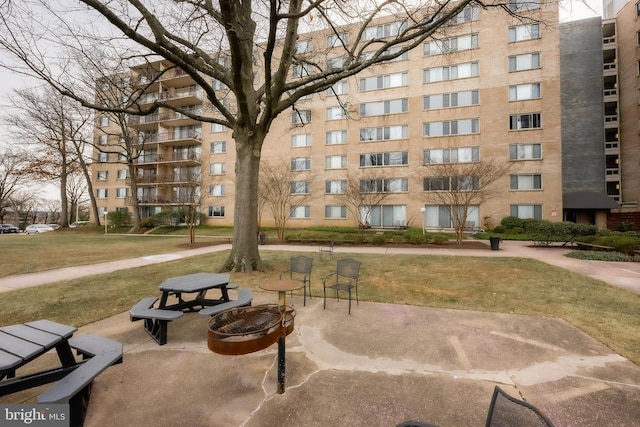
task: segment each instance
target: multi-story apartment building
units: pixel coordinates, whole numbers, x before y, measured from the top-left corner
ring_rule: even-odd
[[[603,30],[603,57],[605,61],[605,115],[607,132],[615,133],[616,140],[611,144],[607,144],[606,168],[607,178],[607,194],[614,196],[620,202],[623,212],[638,211],[638,202],[640,198],[640,34],[640,5],[639,1],[619,0],[604,1],[602,26]],[[615,80],[615,86],[606,83]]]
[[[372,227],[392,227],[402,223],[430,228],[451,228],[447,207],[436,204],[428,194],[453,184],[449,181],[428,179],[425,170],[434,164],[478,161],[488,157],[513,164],[513,170],[494,183],[494,197],[472,209],[468,220],[479,228],[510,215],[559,221],[568,217],[563,210],[563,194],[573,189],[604,193],[612,146],[604,157],[605,143],[602,96],[593,95],[598,111],[590,110],[581,118],[563,116],[565,108],[591,102],[589,97],[576,97],[576,89],[562,89],[561,56],[561,33],[556,2],[543,3],[525,2],[541,23],[521,21],[498,10],[469,8],[447,27],[444,35],[386,64],[374,67],[336,85],[328,92],[315,94],[297,103],[295,112],[278,116],[264,145],[262,162],[288,165],[293,173],[292,192],[305,196],[306,202],[292,206],[289,227],[316,225],[356,225],[337,193],[346,179],[356,177],[390,193],[367,219]],[[198,177],[201,210],[212,225],[233,225],[234,214],[234,182],[235,147],[230,130],[217,125],[204,124],[164,108],[154,115],[139,118],[134,126],[140,132],[136,172],[137,195],[130,194],[126,167],[117,163],[118,152],[108,153],[108,144],[101,146],[104,152],[96,151],[92,177],[100,209],[107,211],[128,207],[132,196],[137,197],[143,217],[181,205],[193,190],[193,177]],[[191,78],[182,72],[171,72],[148,87],[142,104],[159,98],[199,113],[208,104]],[[589,145],[602,167],[587,184],[565,186],[592,168],[591,163],[563,171],[563,162],[574,162],[566,147],[581,150]],[[309,51],[331,47],[332,39],[323,32],[300,34],[300,48]],[[149,67],[132,69],[132,77],[142,84],[172,64],[160,60]],[[113,129],[104,115],[96,117],[96,140],[105,139],[103,129]],[[585,130],[584,123],[596,123],[594,129],[581,137],[575,129]],[[596,88],[602,94],[603,75],[600,67]],[[270,224],[269,212],[261,212],[263,226]],[[383,29],[394,23],[391,19],[375,24]],[[599,49],[602,45],[602,34],[596,37]]]

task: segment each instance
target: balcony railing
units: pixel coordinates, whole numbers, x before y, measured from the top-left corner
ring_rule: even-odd
[[[201,91],[195,88],[186,88],[188,89],[168,90],[170,91],[161,92],[158,99],[165,101],[182,98],[189,97],[194,97],[201,100]]]
[[[137,201],[139,205],[175,205],[179,204],[184,205],[184,204],[191,205],[197,205],[200,203],[188,197],[180,197],[164,198],[159,196],[155,196],[146,196],[138,197]],[[128,205],[133,205],[135,198],[131,197],[127,197],[124,202]]]
[[[160,175],[153,175],[139,176],[135,178],[135,182],[139,184],[183,184],[187,183],[192,184],[200,184],[200,177],[188,174],[162,174]],[[127,183],[131,183],[131,180],[127,178]]]

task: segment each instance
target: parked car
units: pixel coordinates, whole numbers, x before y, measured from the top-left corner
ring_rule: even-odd
[[[48,223],[50,224],[46,224],[48,225],[54,229],[55,230],[61,227],[60,226],[59,224],[52,223]]]
[[[50,226],[45,224],[34,224],[27,226],[25,229],[25,233],[30,234],[37,234],[51,231],[55,230]]]
[[[18,233],[19,231],[18,227],[15,226],[11,224],[0,224],[0,234],[11,233]]]

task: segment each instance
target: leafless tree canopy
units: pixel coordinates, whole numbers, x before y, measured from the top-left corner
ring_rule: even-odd
[[[121,111],[136,115],[150,114],[162,107],[171,108],[194,119],[223,125],[232,130],[236,148],[236,189],[233,248],[224,269],[249,271],[262,267],[257,247],[258,179],[262,146],[275,117],[292,108],[301,97],[323,91],[373,65],[397,58],[440,32],[469,5],[502,8],[508,13],[517,14],[517,7],[509,6],[509,0],[415,0],[411,1],[291,0],[284,1],[268,0],[79,0],[80,7],[68,1],[53,2],[46,0],[9,0],[0,3],[0,46],[15,61],[3,65],[46,80],[62,93],[100,111]],[[104,105],[95,97],[96,87],[87,86],[86,73],[96,78],[128,73],[132,69],[153,77],[150,82],[178,69],[188,74],[206,95],[209,105],[200,112],[173,107],[159,99],[141,108],[137,102],[145,91],[144,87],[127,94],[118,106]],[[331,45],[308,51],[304,46],[305,33],[320,30],[334,41]],[[152,64],[161,58],[174,67],[158,69]],[[529,0],[519,0],[519,6]]]

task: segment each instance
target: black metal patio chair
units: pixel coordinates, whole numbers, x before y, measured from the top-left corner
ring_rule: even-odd
[[[515,398],[509,395],[499,387],[495,386],[486,421],[486,427],[554,427],[551,421],[536,407],[524,401]],[[410,420],[399,424],[395,427],[437,427],[436,425]]]
[[[349,298],[349,315],[351,311],[352,290],[355,288],[356,301],[359,305],[358,289],[359,273],[361,262],[351,259],[341,259],[337,261],[337,268],[335,273],[330,274],[324,278],[323,285],[324,308],[326,309],[326,297],[327,289],[332,289],[336,291],[336,297],[339,301],[339,291],[344,291],[348,292]]]
[[[320,245],[319,252],[319,256],[321,261],[322,259],[323,253],[328,253],[329,255],[329,259],[332,260],[333,258],[333,252],[335,244],[335,241],[332,239],[327,245],[321,246]]]
[[[495,387],[487,416],[486,427],[509,427],[513,426],[522,427],[553,427],[552,422],[536,407],[524,401],[515,398],[509,395],[496,385]]]
[[[303,282],[303,305],[306,306],[307,287],[310,299],[311,297],[311,290],[310,283],[313,260],[313,258],[302,256],[295,256],[290,259],[290,269],[281,273],[279,278],[282,279],[283,275],[288,273],[290,279],[299,280]]]

